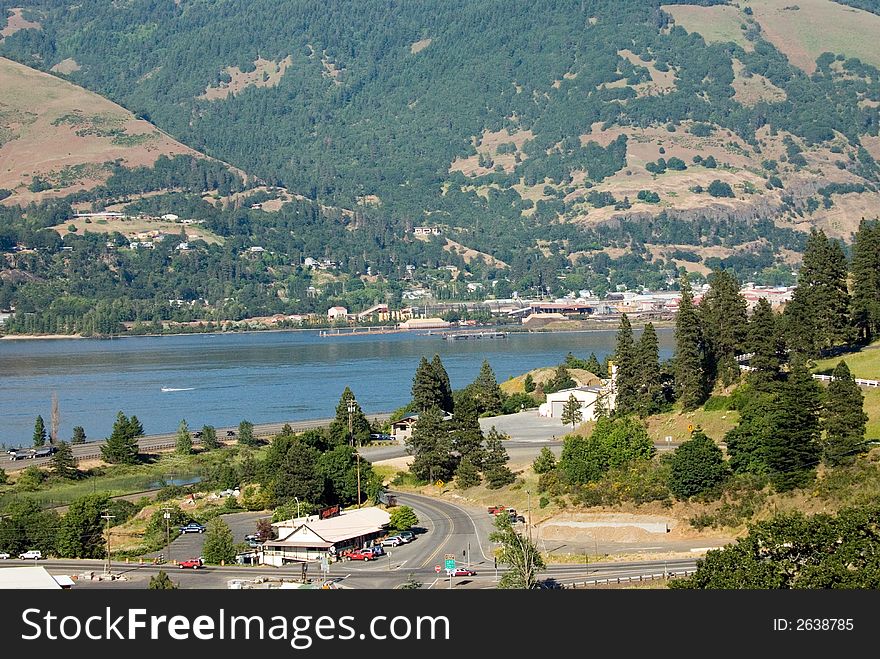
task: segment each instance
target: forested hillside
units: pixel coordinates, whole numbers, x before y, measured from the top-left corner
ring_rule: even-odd
[[[442,226],[432,265],[459,264],[485,285],[504,278],[512,288],[566,292],[558,277],[601,291],[620,284],[658,286],[674,283],[681,266],[701,276],[718,267],[732,268],[744,281],[790,282],[809,228],[816,226],[848,243],[861,218],[879,214],[880,53],[874,51],[880,20],[873,2],[810,0],[795,4],[704,1],[662,4],[646,0],[548,0],[537,5],[489,0],[324,2],[316,0],[134,0],[123,3],[83,0],[74,5],[46,0],[0,0],[0,14],[10,15],[0,54],[61,76],[108,97],[190,146],[339,213],[352,236],[322,244],[323,256],[345,263],[346,274],[389,273],[407,264],[412,226]],[[496,269],[481,258],[464,264],[446,238],[510,265]],[[789,24],[818,27],[808,44]],[[259,224],[286,225],[274,212],[262,212]],[[255,226],[246,209],[232,224]],[[846,40],[831,28],[846,25]]]

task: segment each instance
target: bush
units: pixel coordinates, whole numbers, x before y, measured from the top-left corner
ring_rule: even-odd
[[[709,194],[714,197],[729,197],[731,198],[735,196],[731,187],[728,183],[715,179],[709,184],[708,189]]]
[[[712,395],[705,403],[703,407],[704,411],[727,411],[732,409],[733,400],[730,396]]]
[[[535,401],[533,397],[526,393],[515,393],[505,398],[502,404],[502,414],[513,414],[519,412],[523,409],[528,409],[536,407]]]
[[[550,502],[549,498],[546,496],[542,495],[539,500],[539,508],[542,509],[548,506]]]

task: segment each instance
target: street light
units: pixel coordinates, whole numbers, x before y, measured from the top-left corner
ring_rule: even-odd
[[[297,496],[294,496],[295,499],[297,507],[297,514],[296,516],[298,520],[300,517],[300,504],[299,500]]]
[[[354,442],[352,420],[352,416],[357,407],[357,403],[354,397],[349,398],[347,407],[349,418],[349,432],[351,445],[354,449]],[[357,460],[357,501],[358,509],[361,505],[361,490],[360,467],[360,457],[359,450],[360,446],[358,446],[356,450]]]

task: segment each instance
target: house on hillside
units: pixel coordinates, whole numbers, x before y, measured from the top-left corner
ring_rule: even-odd
[[[410,414],[391,424],[392,430],[392,436],[399,442],[403,442],[410,438],[414,427],[419,418],[419,414]],[[443,414],[443,420],[448,421],[452,419],[453,415],[444,411]]]
[[[334,306],[329,308],[327,312],[327,317],[331,322],[339,319],[346,320],[348,316],[348,312],[347,308],[340,306]]]

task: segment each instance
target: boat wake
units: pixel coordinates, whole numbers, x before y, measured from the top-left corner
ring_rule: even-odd
[[[187,391],[194,390],[194,387],[184,388],[180,388],[162,387],[161,390],[163,392],[174,392]]]

